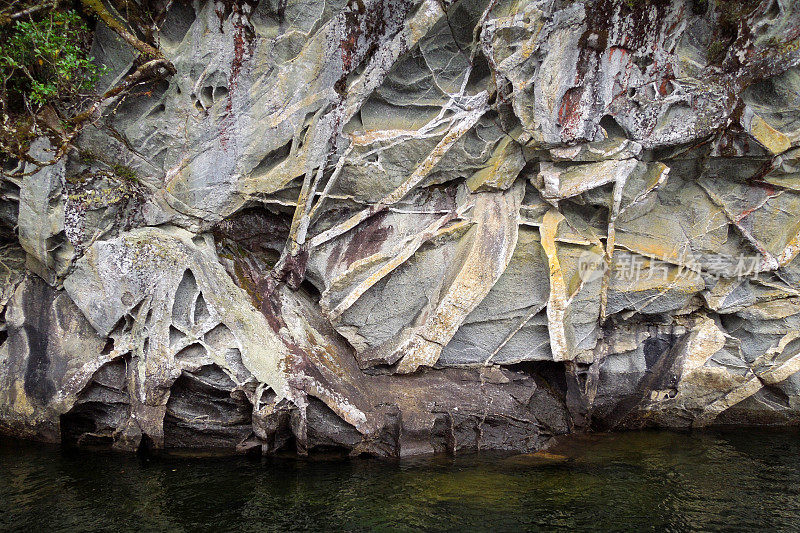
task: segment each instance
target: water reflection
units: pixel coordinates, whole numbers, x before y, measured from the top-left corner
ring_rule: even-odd
[[[221,530],[274,531],[303,530],[433,530],[652,530],[795,529],[800,522],[800,434],[794,431],[772,432],[740,431],[728,433],[692,433],[648,432],[592,436],[572,439],[546,454],[531,456],[492,456],[418,459],[391,463],[369,460],[326,462],[284,460],[141,458],[123,455],[86,453],[0,440],[0,529],[63,531]]]

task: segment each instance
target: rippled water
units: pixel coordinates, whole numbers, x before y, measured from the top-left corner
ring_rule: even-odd
[[[573,440],[542,456],[479,456],[456,458],[432,458],[393,462],[360,459],[345,461],[252,460],[244,458],[140,458],[125,455],[88,453],[0,440],[0,529],[52,531],[147,531],[240,530],[244,531],[337,530],[448,530],[452,531],[581,530],[703,530],[750,529],[795,530],[800,527],[800,432],[758,432],[743,430],[729,433],[682,434],[653,432],[601,435]]]

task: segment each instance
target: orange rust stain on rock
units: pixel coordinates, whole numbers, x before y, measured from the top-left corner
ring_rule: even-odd
[[[566,92],[562,99],[558,114],[559,122],[564,132],[570,134],[576,129],[579,123],[581,114],[579,108],[581,97],[583,93],[583,87],[573,87]]]

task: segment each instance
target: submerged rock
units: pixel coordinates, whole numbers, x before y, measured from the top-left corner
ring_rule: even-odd
[[[20,172],[0,185],[0,432],[53,441],[130,450],[142,448],[311,453],[333,451],[384,456],[491,449],[536,452],[558,435],[599,429],[800,423],[800,17],[796,2],[553,0],[417,0],[196,2],[169,2],[152,37],[177,73],[141,91],[115,101],[75,139],[72,153],[38,171],[19,161]],[[100,23],[94,33],[95,58],[110,64],[100,83],[109,88],[136,63],[138,52]],[[30,150],[40,160],[53,150],[43,137]]]

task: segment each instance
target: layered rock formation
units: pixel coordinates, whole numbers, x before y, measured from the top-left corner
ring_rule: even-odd
[[[800,25],[798,6],[793,0],[735,1],[489,0],[268,0],[234,2],[171,2],[155,34],[159,49],[178,71],[166,80],[107,103],[59,162],[23,177],[4,179],[0,191],[0,429],[25,437],[118,448],[210,448],[305,453],[328,450],[389,456],[484,449],[537,451],[557,435],[599,429],[798,423],[800,419]],[[109,87],[131,70],[138,53],[101,23],[95,31],[93,56],[111,68],[100,82]],[[44,137],[30,148],[42,159],[53,149]]]

